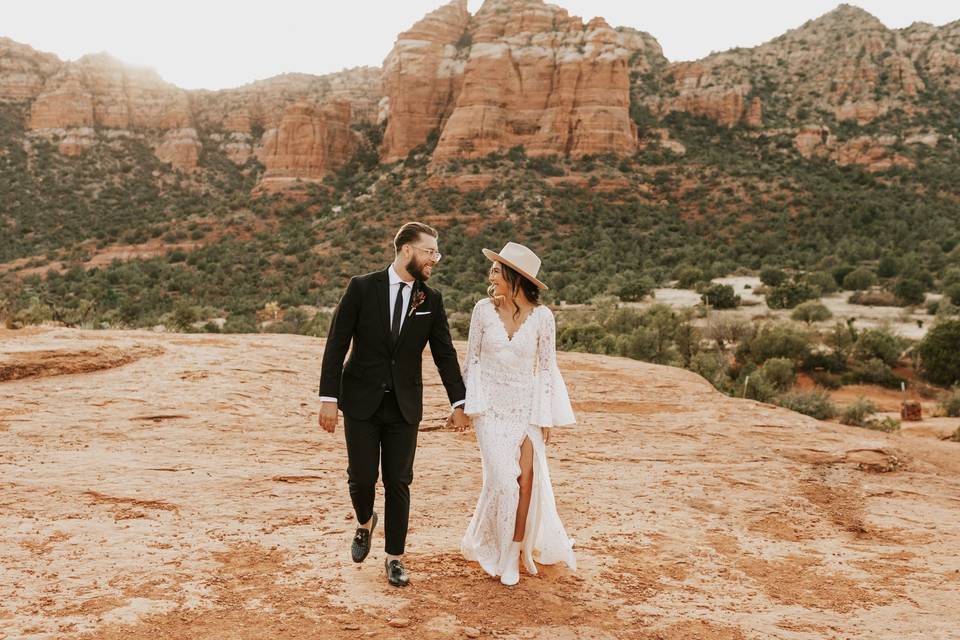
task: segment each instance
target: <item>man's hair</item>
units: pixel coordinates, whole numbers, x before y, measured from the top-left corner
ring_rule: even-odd
[[[436,238],[438,237],[438,231],[432,227],[423,223],[413,221],[405,223],[399,230],[396,235],[394,241],[395,252],[399,253],[400,249],[405,245],[417,241],[421,233]]]

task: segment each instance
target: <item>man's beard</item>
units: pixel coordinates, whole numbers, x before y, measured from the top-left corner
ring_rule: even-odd
[[[429,279],[429,275],[425,273],[423,269],[426,263],[418,263],[414,255],[405,266],[406,271],[412,275],[416,280],[425,281]]]

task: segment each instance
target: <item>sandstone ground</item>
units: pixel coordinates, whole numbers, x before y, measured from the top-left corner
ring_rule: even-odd
[[[736,639],[909,638],[928,640],[954,637],[960,590],[960,444],[937,439],[946,427],[890,435],[824,423],[760,403],[726,398],[690,372],[621,359],[582,354],[560,354],[580,424],[559,432],[550,454],[560,513],[576,542],[580,571],[548,567],[509,590],[460,557],[457,549],[481,482],[474,436],[445,430],[446,400],[428,357],[425,363],[426,407],[416,467],[408,560],[414,583],[404,591],[390,588],[382,577],[382,536],[365,565],[350,563],[348,549],[352,528],[341,431],[334,438],[316,428],[316,390],[322,341],[289,335],[186,335],[42,328],[0,334],[0,638],[132,639],[143,638],[450,638],[472,636],[510,638]]]

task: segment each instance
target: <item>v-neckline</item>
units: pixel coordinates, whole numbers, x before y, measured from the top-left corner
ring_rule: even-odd
[[[524,327],[536,311],[537,307],[533,307],[511,336],[503,320],[498,311],[496,306],[493,306],[493,310],[497,318],[503,332],[507,339],[508,343],[512,343],[514,339]]]

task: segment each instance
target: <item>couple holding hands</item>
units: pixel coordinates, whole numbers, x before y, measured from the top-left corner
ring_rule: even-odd
[[[419,422],[422,418],[422,352],[428,343],[453,410],[450,420],[459,430],[474,426],[482,460],[483,484],[474,514],[460,544],[463,555],[509,587],[518,583],[521,561],[529,574],[537,574],[536,563],[576,565],[571,544],[557,512],[545,454],[552,427],[573,424],[574,418],[567,391],[556,362],[554,315],[538,298],[546,285],[537,279],[541,261],[529,248],[509,241],[499,253],[483,249],[490,262],[488,295],[473,307],[463,374],[450,334],[441,294],[426,284],[441,258],[436,229],[411,221],[401,227],[394,239],[395,261],[385,269],[351,279],[333,315],[322,361],[320,427],[334,433],[342,411],[348,458],[348,486],[358,523],[351,550],[354,562],[365,560],[380,517],[374,510],[376,482],[381,469],[384,488],[385,573],[390,585],[407,586],[410,577],[403,561]]]

